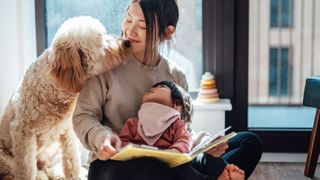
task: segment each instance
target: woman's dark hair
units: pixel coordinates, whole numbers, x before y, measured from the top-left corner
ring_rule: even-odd
[[[147,36],[146,41],[146,48],[143,62],[145,65],[149,59],[154,60],[154,63],[157,63],[155,60],[156,56],[153,52],[154,52],[153,46],[155,43],[156,37],[160,37],[161,39],[166,37],[166,28],[171,25],[176,28],[179,17],[179,13],[178,6],[176,0],[132,0],[131,3],[138,2],[142,9],[145,19]],[[158,28],[159,30],[157,35],[156,33],[156,24],[158,24]],[[152,64],[150,65],[156,65]]]
[[[173,103],[173,105],[181,106],[182,108],[181,118],[187,122],[191,122],[192,110],[193,112],[192,102],[191,98],[188,92],[186,91],[180,86],[176,84],[171,81],[162,81],[156,84],[152,86],[155,87],[156,87],[160,85],[164,85],[168,87],[171,91],[171,99]]]

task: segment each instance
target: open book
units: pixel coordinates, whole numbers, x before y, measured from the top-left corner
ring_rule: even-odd
[[[236,135],[236,133],[232,132],[220,138],[217,138],[223,134],[232,127],[227,128],[211,136],[206,140],[195,147],[189,153],[185,153],[173,152],[169,150],[158,149],[157,147],[144,145],[129,144],[122,148],[120,150],[118,153],[111,157],[112,160],[116,160],[123,161],[137,158],[146,157],[151,157],[156,158],[163,161],[167,163],[172,167],[174,167],[188,162],[195,158],[199,154],[208,150],[222,143],[227,141]]]

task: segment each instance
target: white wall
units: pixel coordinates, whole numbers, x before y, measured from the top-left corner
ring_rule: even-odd
[[[2,115],[4,109],[6,104],[12,93],[18,84],[26,68],[29,64],[35,60],[36,56],[36,43],[35,20],[34,0],[0,0],[0,46],[0,114]]]

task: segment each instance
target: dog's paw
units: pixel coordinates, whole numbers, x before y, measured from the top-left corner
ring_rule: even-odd
[[[88,170],[86,168],[82,167],[80,169],[80,174],[79,172],[78,176],[72,175],[70,174],[63,179],[68,180],[70,180],[68,179],[73,180],[87,180],[87,178]]]
[[[49,179],[45,172],[41,171],[38,171],[37,173],[36,180],[49,180]]]
[[[0,179],[5,180],[15,180],[14,176],[13,176],[9,174],[5,174],[4,176],[0,177]]]

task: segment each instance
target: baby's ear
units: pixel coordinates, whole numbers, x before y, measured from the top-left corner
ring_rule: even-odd
[[[170,25],[166,28],[165,33],[166,33],[165,35],[166,37],[164,38],[168,40],[171,39],[173,34],[174,34],[175,30],[175,27],[171,25]]]
[[[180,112],[182,118],[183,114],[183,107],[180,105],[174,105],[173,108],[174,109]]]

